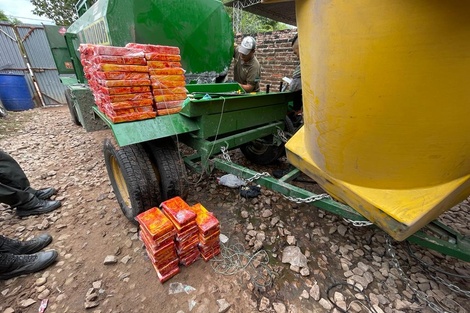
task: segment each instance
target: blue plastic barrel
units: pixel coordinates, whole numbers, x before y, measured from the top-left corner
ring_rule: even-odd
[[[34,108],[34,103],[24,75],[20,74],[10,74],[0,73],[0,98],[5,108],[9,111],[21,111],[28,110]]]

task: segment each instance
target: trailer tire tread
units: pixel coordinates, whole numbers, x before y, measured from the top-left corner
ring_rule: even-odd
[[[188,194],[187,174],[186,169],[179,154],[178,150],[174,142],[171,138],[162,139],[153,141],[147,146],[150,153],[153,157],[152,159],[158,171],[158,175],[160,179],[161,192],[162,196],[162,201],[178,196],[184,199]]]

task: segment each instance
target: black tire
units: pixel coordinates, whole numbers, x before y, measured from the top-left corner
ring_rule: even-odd
[[[72,121],[75,125],[80,126],[81,126],[81,123],[80,123],[77,110],[72,99],[71,92],[72,91],[68,88],[66,88],[65,92],[65,96],[66,100],[71,116]]]
[[[146,147],[154,165],[155,172],[160,181],[160,188],[162,196],[162,201],[178,196],[185,199],[189,193],[186,169],[183,161],[179,154],[177,147],[172,138],[165,138],[163,139],[155,140],[147,143]]]
[[[3,104],[0,99],[0,117],[6,117],[8,114],[8,112],[3,105]]]
[[[267,165],[272,163],[276,161],[281,157],[285,155],[285,144],[283,143],[279,145],[274,145],[274,136],[270,135],[253,141],[240,146],[240,149],[246,158],[252,162],[259,165]],[[285,130],[284,134],[288,140],[297,130],[294,127],[292,122],[286,115],[285,120]]]
[[[117,151],[108,138],[104,143],[103,150],[107,172],[118,202],[124,215],[133,223],[137,224],[135,217],[142,212],[159,205],[161,196],[159,188],[159,184],[152,167],[150,160],[141,144],[137,144],[124,147]]]

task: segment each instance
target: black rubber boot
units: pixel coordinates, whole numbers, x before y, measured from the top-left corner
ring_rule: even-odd
[[[28,255],[16,255],[8,253],[0,253],[0,280],[4,280],[19,276],[25,274],[34,273],[44,269],[48,267],[57,259],[58,253],[54,250],[46,251]]]
[[[49,199],[51,196],[57,193],[57,190],[54,188],[42,188],[44,189],[40,189],[35,192],[35,196],[40,199],[45,200]]]
[[[16,214],[21,217],[33,215],[37,215],[50,212],[60,207],[62,202],[58,201],[51,201],[39,199],[35,197],[30,201],[23,205],[17,206],[16,210]]]
[[[37,253],[47,246],[52,242],[52,237],[48,234],[43,234],[39,236],[28,241],[21,241],[13,239],[0,235],[0,253],[9,253],[17,255]]]

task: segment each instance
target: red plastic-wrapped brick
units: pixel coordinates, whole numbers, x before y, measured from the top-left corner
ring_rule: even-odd
[[[162,75],[184,75],[184,70],[181,68],[176,67],[174,68],[150,68],[149,66],[149,73],[151,76]]]
[[[180,100],[176,101],[156,102],[156,109],[159,110],[164,109],[181,108],[184,101],[182,100]]]
[[[159,102],[176,101],[181,100],[185,100],[187,97],[187,95],[182,93],[176,93],[174,94],[170,94],[158,95],[154,96],[154,100],[158,103]]]
[[[175,87],[173,88],[170,87],[166,88],[153,88],[153,90],[152,91],[155,96],[157,95],[172,94],[187,94],[188,90],[184,87]]]
[[[147,79],[143,79],[141,80],[100,80],[99,82],[102,86],[109,87],[124,87],[143,86],[149,86],[151,82]]]
[[[151,100],[152,103],[152,93],[150,92],[146,92],[144,93],[136,93],[126,94],[110,95],[102,93],[101,92],[100,97],[103,101],[112,102],[135,101],[147,100]],[[141,106],[143,105],[139,105],[137,106]]]
[[[196,222],[201,233],[201,235],[205,236],[211,232],[220,229],[220,224],[217,218],[210,212],[201,204],[200,203],[196,203],[196,204],[190,207],[190,210],[194,212],[197,216],[196,218]]]
[[[151,91],[149,86],[145,86],[127,87],[107,87],[99,86],[99,91],[103,93],[103,94],[110,95],[124,94],[137,93],[149,92]]]
[[[158,116],[168,115],[173,114],[175,114],[181,111],[182,109],[182,107],[175,107],[177,108],[165,109],[158,109],[156,112]]]
[[[150,83],[153,88],[160,89],[162,89],[178,87],[184,87],[186,86],[186,82],[184,80],[180,81],[160,81],[156,79]]]
[[[140,72],[106,72],[96,71],[94,76],[98,79],[103,80],[147,80],[150,78],[149,77],[148,73]]]
[[[159,69],[172,68],[183,68],[180,62],[159,61],[147,61],[147,65],[150,71],[151,70]]]
[[[136,219],[139,223],[142,228],[149,234],[152,239],[156,239],[162,236],[168,232],[170,232],[175,229],[172,223],[161,210],[155,207],[143,212],[136,216]]]
[[[125,65],[113,64],[99,63],[101,64],[97,64],[97,70],[100,70],[106,72],[144,72],[148,74],[149,70],[148,66],[138,65]]]
[[[166,215],[174,224],[178,224],[180,227],[191,222],[195,222],[196,214],[190,210],[190,206],[180,197],[178,196],[167,200],[161,203],[161,207],[163,211]]]
[[[168,271],[164,274],[163,274],[154,266],[155,269],[160,282],[163,283],[170,279],[171,278],[176,275],[180,272],[180,268],[178,267],[173,267]]]
[[[150,79],[152,83],[162,82],[163,83],[167,82],[180,81],[184,81],[185,79],[183,75],[160,75],[158,76],[150,76]]]
[[[184,255],[180,256],[179,261],[180,259],[180,264],[187,266],[191,265],[193,263],[199,258],[200,254],[199,250],[195,249]]]
[[[133,56],[142,58],[146,55],[142,51],[138,49],[134,49],[131,47],[122,47],[108,46],[100,45],[84,44],[80,44],[79,49],[80,53],[89,56],[105,55],[112,56]]]
[[[95,56],[97,57],[93,58],[93,62],[98,63],[116,64],[125,65],[147,65],[147,61],[146,59],[142,57],[124,56]]]
[[[176,54],[171,54],[151,53],[145,53],[145,57],[147,61],[165,61],[178,62],[181,60],[181,56]]]
[[[174,54],[178,55],[180,54],[180,50],[178,47],[170,46],[157,45],[145,44],[133,43],[129,43],[125,46],[128,48],[137,49],[143,50],[145,53],[149,53],[170,54]]]

